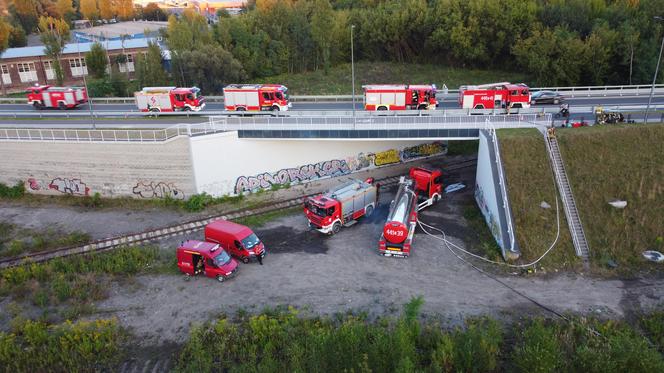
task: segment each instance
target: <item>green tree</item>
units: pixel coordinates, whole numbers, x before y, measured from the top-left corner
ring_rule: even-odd
[[[27,44],[27,37],[25,32],[19,24],[15,26],[10,26],[9,43],[9,48],[21,47],[25,47]]]
[[[311,20],[311,30],[312,36],[317,48],[317,54],[320,58],[320,63],[323,65],[326,75],[330,67],[330,60],[332,40],[333,35],[330,31],[332,27],[332,23],[334,19],[332,8],[328,0],[316,0],[314,4],[314,8]],[[318,67],[318,62],[315,66]]]
[[[33,31],[37,25],[38,16],[44,12],[39,1],[35,0],[11,0],[10,7],[9,5],[10,13],[16,22],[17,21],[26,32],[29,33]]]
[[[185,78],[184,85],[194,85],[199,87],[205,92],[220,92],[225,85],[245,79],[245,73],[240,62],[235,59],[232,54],[221,47],[217,45],[209,45],[204,49],[183,52],[178,61],[181,65]]]
[[[155,3],[148,3],[146,7],[143,8],[143,16],[146,20],[153,21],[166,21],[167,17],[166,13]]]
[[[86,53],[85,58],[87,68],[91,75],[96,78],[104,78],[106,75],[106,70],[108,65],[108,61],[107,52],[98,41],[91,46],[90,51]]]
[[[158,44],[154,43],[149,43],[147,55],[138,54],[136,58],[136,77],[139,87],[154,86],[159,86],[168,84],[168,77],[165,71],[162,63],[163,57],[161,50]]]
[[[44,50],[47,56],[53,59],[56,78],[58,85],[62,85],[64,80],[64,75],[60,60],[65,43],[69,40],[70,34],[69,26],[64,20],[51,17],[40,17],[39,22],[40,38],[45,47]]]

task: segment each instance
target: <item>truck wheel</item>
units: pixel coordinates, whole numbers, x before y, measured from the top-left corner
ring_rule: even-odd
[[[341,228],[341,224],[339,222],[335,222],[332,228],[332,234],[334,234],[339,233],[339,232]]]
[[[423,104],[421,105],[416,109],[421,110],[427,110],[427,105]]]
[[[223,276],[219,275],[217,275],[216,278],[218,281],[219,282],[224,282],[224,280],[225,280]]]
[[[240,107],[236,108],[236,111],[245,111],[247,110],[243,107]]]
[[[36,101],[33,103],[33,107],[37,110],[41,110],[43,107],[41,103]]]
[[[387,107],[383,106],[381,106],[377,108],[377,110],[382,111],[386,111],[387,109]]]
[[[249,263],[249,259],[248,257],[244,257],[243,259],[242,257],[242,262],[246,264]]]
[[[61,110],[65,110],[66,109],[66,105],[62,102],[59,102],[58,104],[58,108]]]
[[[435,195],[434,195],[433,199],[433,203],[435,204],[440,201],[441,197],[441,196],[437,194]]]
[[[191,111],[191,108],[189,106],[185,106],[184,108],[183,106],[183,111]]]
[[[275,105],[271,107],[271,111],[280,111],[280,110],[279,106]]]
[[[365,209],[365,215],[366,217],[370,217],[372,214],[374,209],[373,206],[367,206]]]

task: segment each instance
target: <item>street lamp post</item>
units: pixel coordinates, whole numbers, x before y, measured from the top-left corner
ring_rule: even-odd
[[[355,127],[356,120],[355,109],[356,111],[355,104],[355,84],[354,63],[354,57],[353,36],[353,31],[355,27],[355,25],[351,25],[351,62],[352,84],[352,108],[353,122]]]
[[[83,63],[80,51],[79,41],[77,38],[77,46],[78,56],[79,62],[84,84],[86,91],[88,102],[88,106],[90,114],[91,122],[93,131],[94,130],[96,130],[96,126],[93,109],[92,106],[92,99],[90,95],[90,92],[87,85],[87,81],[85,72],[83,70]],[[86,68],[87,70],[87,65]]]
[[[658,74],[658,71],[662,55],[662,51],[664,48],[664,34],[662,37],[662,41],[659,53],[658,62],[657,61],[656,69],[654,75],[648,102],[645,114],[644,121],[647,125],[648,119],[649,110],[654,93],[654,90]],[[664,17],[659,16],[655,16],[654,19],[658,21],[660,21],[664,20]]]

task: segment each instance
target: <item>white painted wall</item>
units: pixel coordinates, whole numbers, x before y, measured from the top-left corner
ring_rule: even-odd
[[[397,163],[405,158],[410,159],[412,155],[440,149],[441,145],[434,145],[426,149],[422,148],[418,151],[404,152],[403,148],[432,143],[432,141],[340,141],[239,139],[236,131],[190,138],[193,167],[197,192],[218,196],[235,193],[238,185],[242,191],[269,188],[271,184],[285,181],[293,184],[306,181],[308,175],[314,180],[330,176],[320,174],[342,174]]]
[[[491,162],[488,144],[491,139],[487,138],[484,132],[480,130],[475,193],[475,198],[477,203],[485,218],[485,220],[498,244],[502,249],[503,243],[501,224],[499,217],[499,210],[496,193],[496,187],[494,178],[492,173]]]

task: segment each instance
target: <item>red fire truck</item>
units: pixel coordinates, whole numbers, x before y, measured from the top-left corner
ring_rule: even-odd
[[[200,89],[196,87],[187,88],[167,87],[145,87],[140,91],[135,93],[135,98],[138,109],[144,112],[163,112],[186,111],[199,111],[205,107],[205,102],[204,97],[200,95]]]
[[[436,85],[369,85],[363,86],[364,92],[365,106],[365,110],[434,110],[438,105],[436,98]]]
[[[79,105],[87,102],[88,98],[86,89],[81,87],[53,87],[49,85],[38,85],[28,89],[27,94],[28,104],[33,106],[35,109],[40,110],[44,108],[57,108],[62,110],[75,108]]]
[[[286,111],[292,106],[289,100],[287,87],[277,84],[233,84],[225,87],[223,90],[225,110],[230,111]]]
[[[442,180],[442,173],[439,169],[430,170],[423,168],[410,168],[409,178],[401,177],[399,188],[391,206],[379,243],[379,253],[386,256],[390,256],[407,258],[410,254],[413,236],[415,231],[419,211],[439,201],[442,195],[443,187]]]
[[[356,223],[359,218],[363,216],[370,216],[377,205],[378,189],[374,184],[373,178],[369,178],[365,181],[357,180],[353,180],[328,193],[306,198],[304,204],[304,212],[309,222],[309,226],[324,234],[334,234],[339,232],[342,226],[348,227]]]
[[[529,108],[531,104],[531,99],[529,87],[524,84],[512,84],[507,82],[479,85],[460,86],[459,90],[459,97],[458,101],[460,106],[465,109],[503,109],[508,110],[514,108]]]

